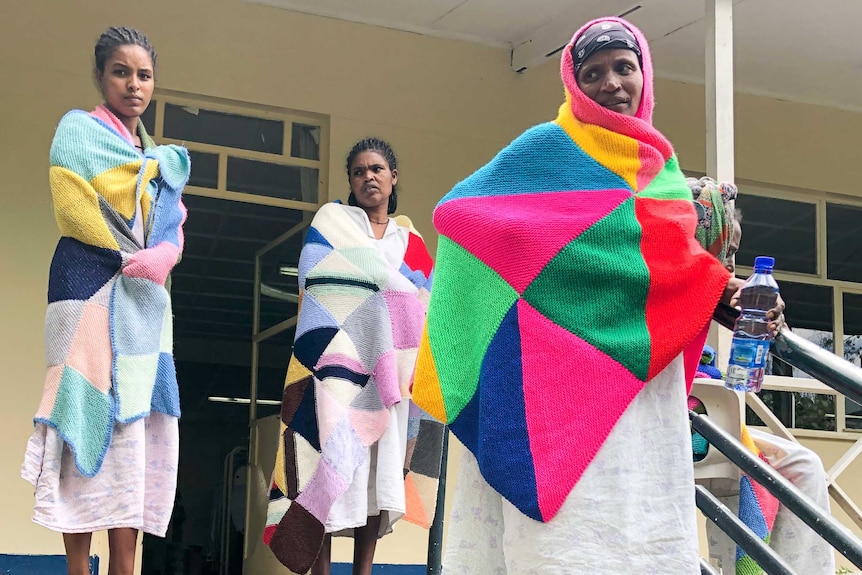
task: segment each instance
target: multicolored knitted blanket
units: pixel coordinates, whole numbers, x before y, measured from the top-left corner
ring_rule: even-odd
[[[456,436],[475,455],[486,482],[527,516],[546,523],[555,515],[633,398],[702,332],[730,276],[695,240],[696,218],[689,191],[670,144],[652,125],[652,70],[645,38],[635,30],[643,52],[644,92],[637,118],[614,113],[591,101],[575,84],[570,43],[564,50],[561,70],[567,96],[555,121],[528,129],[481,169],[457,185],[435,208],[434,222],[439,234],[435,281],[417,367],[413,399],[434,417],[449,423]]]
[[[179,417],[179,400],[172,350],[172,328],[170,298],[164,285],[183,248],[182,225],[187,215],[180,198],[191,168],[187,150],[176,146],[155,146],[140,126],[145,153],[136,150],[129,132],[104,106],[94,112],[70,111],[59,123],[50,152],[50,181],[56,219],[62,235],[51,262],[46,319],[46,356],[48,368],[43,397],[34,420],[54,427],[74,452],[77,469],[87,477],[97,474],[111,439],[114,421],[130,422],[149,414],[151,409]],[[136,211],[144,220],[145,246],[134,237]]]
[[[740,479],[739,507],[738,514],[740,520],[768,545],[770,541],[779,506],[777,498],[747,474],[742,473]],[[736,575],[762,575],[763,570],[741,547],[737,546],[736,555]],[[749,434],[747,426],[743,424],[741,432],[741,442],[751,451],[768,465],[768,460],[757,446]]]
[[[370,448],[383,434],[389,422],[389,407],[401,401],[409,401],[417,348],[421,338],[432,275],[432,261],[421,237],[406,217],[396,218],[396,222],[410,230],[407,249],[400,269],[393,268],[341,205],[325,204],[315,216],[306,237],[299,264],[301,302],[295,340],[282,400],[281,439],[274,470],[264,540],[283,564],[298,575],[306,573],[318,557],[325,535],[325,522],[334,501],[352,484],[355,470],[366,460]],[[407,520],[428,527],[433,517],[441,459],[443,426],[411,405],[405,473]]]

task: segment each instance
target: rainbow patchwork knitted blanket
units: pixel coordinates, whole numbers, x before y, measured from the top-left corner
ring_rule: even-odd
[[[65,115],[57,128],[50,152],[50,181],[56,218],[61,234],[50,268],[46,322],[47,378],[35,420],[54,427],[74,452],[77,469],[87,477],[97,474],[110,443],[114,421],[130,422],[156,411],[179,417],[179,399],[172,353],[172,318],[169,294],[165,287],[169,272],[177,262],[183,246],[182,225],[187,214],[181,202],[181,193],[190,173],[188,152],[179,146],[155,146],[140,126],[143,143],[147,146],[144,154],[136,149],[127,130],[103,107],[94,112],[72,111]],[[140,244],[133,233],[137,211],[144,220],[145,245]]]
[[[768,545],[770,540],[779,506],[779,502],[776,497],[746,474],[742,472],[740,480],[739,507],[738,515],[741,521],[747,526],[762,540]],[[761,575],[763,570],[741,547],[737,546],[736,555],[736,575]],[[757,446],[749,434],[747,426],[743,424],[741,432],[741,440],[744,445],[768,465],[768,460]]]
[[[306,237],[299,264],[301,300],[295,340],[282,400],[280,444],[274,469],[264,539],[279,560],[293,572],[304,575],[318,557],[325,535],[325,522],[334,501],[352,484],[355,470],[369,457],[369,447],[379,440],[389,424],[389,407],[401,401],[409,401],[416,354],[421,336],[432,277],[432,261],[421,237],[406,217],[396,218],[396,222],[410,230],[407,250],[400,269],[394,269],[340,205],[325,204],[315,216]],[[433,517],[441,459],[443,426],[411,405],[405,473],[407,512],[404,518],[427,527]]]
[[[444,421],[475,456],[486,482],[527,516],[545,522],[552,519],[634,397],[702,332],[721,296],[730,274],[695,241],[696,218],[691,195],[670,144],[650,124],[652,78],[648,52],[644,51],[644,97],[637,118],[608,111],[586,97],[575,84],[570,45],[563,50],[562,75],[567,95],[555,121],[532,127],[504,148],[492,161],[455,186],[436,207],[433,221],[440,235],[435,270],[435,283],[415,376],[414,401],[434,417]],[[647,41],[638,33],[642,51]]]

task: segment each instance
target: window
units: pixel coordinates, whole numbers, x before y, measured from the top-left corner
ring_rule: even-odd
[[[862,352],[862,200],[850,198],[838,200],[821,192],[795,190],[786,192],[754,186],[741,185],[737,205],[743,212],[742,228],[743,235],[737,259],[738,274],[743,277],[750,274],[754,256],[770,255],[776,258],[775,275],[787,306],[786,316],[788,324],[795,333],[859,365]],[[842,396],[764,390],[760,396],[785,425],[800,428],[841,431],[862,429],[862,407]],[[810,376],[774,358],[770,366],[770,374],[805,378]],[[752,412],[748,417],[751,423],[759,422]]]
[[[752,265],[755,257],[759,255],[772,255],[776,260],[776,266],[785,271],[809,274],[817,274],[816,204],[773,198],[742,195],[736,200],[736,205],[743,213],[742,227],[745,240],[741,245],[736,259],[739,264]]]
[[[827,266],[829,279],[840,280],[851,282],[862,283],[862,241],[862,207],[826,203],[827,241]]]
[[[173,143],[188,147],[192,161],[192,172],[186,193],[210,197],[258,203],[291,209],[314,210],[321,202],[320,191],[327,186],[326,153],[328,142],[328,125],[325,117],[298,112],[264,109],[207,99],[199,99],[175,93],[159,91],[142,119],[147,130],[161,143]]]
[[[301,232],[269,251],[260,261],[260,298],[255,298],[257,254],[291,229],[305,228],[315,210],[327,199],[329,118],[321,115],[249,105],[159,90],[142,118],[145,127],[159,144],[180,144],[190,151],[192,170],[183,198],[189,214],[184,226],[185,244],[183,257],[171,275],[175,349],[178,368],[183,374],[182,399],[185,409],[194,411],[193,417],[224,417],[224,406],[207,401],[207,396],[248,397],[253,345],[258,345],[257,389],[259,398],[277,400],[280,396],[295,329],[287,328],[259,343],[252,344],[256,312],[260,331],[283,323],[297,314],[298,304],[296,268],[303,238]],[[260,405],[259,416],[278,413],[278,406]],[[245,414],[233,406],[230,413]]]

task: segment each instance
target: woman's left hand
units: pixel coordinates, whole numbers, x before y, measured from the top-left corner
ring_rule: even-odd
[[[777,336],[780,331],[786,324],[783,312],[786,306],[784,301],[779,294],[776,303],[775,307],[768,311],[766,316],[769,321],[768,328],[773,337]],[[730,298],[729,304],[734,308],[741,309],[738,304],[742,287],[746,280],[732,277],[725,290],[725,294],[732,286],[738,286],[735,292]]]
[[[767,317],[770,321],[768,327],[773,337],[777,336],[780,331],[786,324],[783,312],[785,308],[785,303],[779,294],[776,302],[776,306],[767,313]]]

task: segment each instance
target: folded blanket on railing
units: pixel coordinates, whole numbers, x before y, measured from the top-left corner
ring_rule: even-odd
[[[47,375],[43,397],[34,420],[54,427],[72,449],[78,470],[88,477],[98,472],[111,438],[114,421],[129,422],[147,415],[153,410],[179,417],[179,400],[172,350],[172,318],[169,294],[164,285],[183,247],[182,225],[186,215],[180,196],[189,175],[190,163],[186,149],[175,146],[148,146],[143,154],[104,117],[111,114],[100,107],[94,114],[74,110],[65,115],[57,128],[50,152],[50,182],[56,218],[61,234],[50,268],[46,322]],[[146,246],[140,245],[132,232],[139,202],[146,232]],[[151,140],[142,132],[142,142],[151,145]]]
[[[264,539],[279,560],[293,572],[304,575],[316,560],[324,540],[326,519],[334,501],[351,485],[355,471],[369,455],[368,447],[378,441],[390,423],[389,408],[400,401],[409,401],[413,372],[431,285],[432,261],[422,239],[405,216],[395,221],[410,230],[407,250],[400,269],[394,269],[340,205],[326,204],[317,212],[308,231],[299,264],[300,306],[293,353],[289,365],[282,402],[279,448],[273,475]],[[443,426],[411,405],[405,475],[407,511],[404,519],[429,527],[434,512],[441,458]]]

